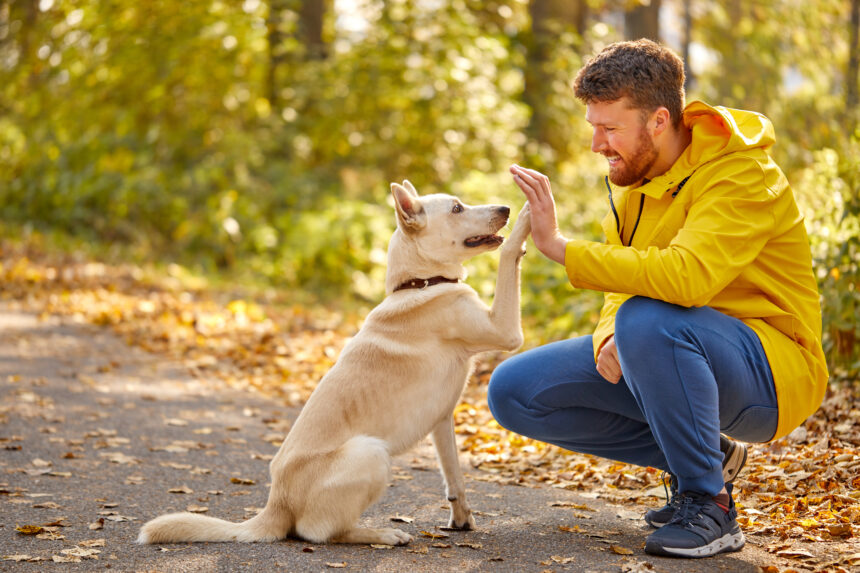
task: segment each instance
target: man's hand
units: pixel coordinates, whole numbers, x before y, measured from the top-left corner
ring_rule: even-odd
[[[548,258],[563,265],[565,261],[565,248],[568,241],[561,234],[558,228],[554,201],[548,177],[534,170],[524,168],[514,164],[510,169],[515,182],[526,196],[531,211],[532,236],[536,247]]]
[[[597,364],[597,369],[598,373],[611,383],[617,384],[622,376],[622,372],[613,335],[605,342],[598,355]]]

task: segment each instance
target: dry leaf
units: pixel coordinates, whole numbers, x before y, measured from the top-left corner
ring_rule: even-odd
[[[579,510],[595,512],[596,510],[587,505],[578,503],[563,501],[555,501],[548,504],[552,507],[558,507],[578,509]]]
[[[44,531],[43,527],[36,525],[24,525],[22,526],[17,526],[15,529],[17,532],[23,535],[36,535]]]
[[[414,518],[401,515],[397,514],[389,519],[392,521],[397,522],[401,522],[410,524],[414,522]]]
[[[549,557],[554,562],[562,565],[572,563],[576,561],[578,557],[563,557],[556,555]]]
[[[621,555],[632,555],[634,552],[630,549],[616,545],[611,545],[610,548],[614,553]]]
[[[382,550],[393,549],[394,547],[393,545],[383,544],[370,544],[370,547],[374,549]]]
[[[559,530],[569,532],[576,533],[584,533],[585,531],[580,526],[576,525],[572,527],[566,526],[559,526]]]
[[[168,493],[183,494],[189,494],[193,493],[193,490],[187,486],[183,485],[184,486],[168,489]]]
[[[333,562],[327,562],[324,564],[328,567],[333,568],[343,568],[347,567],[347,563],[345,562],[331,563]]]
[[[450,536],[448,535],[443,533],[439,533],[429,532],[424,530],[420,530],[419,533],[424,536],[427,537],[434,539],[440,539],[447,538]]]
[[[47,501],[49,502],[43,502],[35,504],[31,507],[36,508],[59,509],[61,508],[61,507],[58,503]]]
[[[230,480],[231,483],[241,485],[254,485],[257,483],[253,480],[249,479],[232,477]]]
[[[461,547],[465,547],[473,549],[478,550],[482,548],[482,544],[478,543],[462,542],[458,542],[460,543],[455,543],[456,546]]]

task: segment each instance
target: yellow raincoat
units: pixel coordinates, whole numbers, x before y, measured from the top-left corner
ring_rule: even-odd
[[[772,369],[780,416],[774,440],[789,433],[817,409],[824,396],[828,375],[821,344],[821,312],[807,234],[787,179],[766,151],[775,141],[772,123],[761,114],[693,102],[684,109],[683,121],[692,131],[692,142],[668,171],[641,186],[614,190],[610,196],[612,209],[602,223],[607,239],[605,244],[582,240],[568,241],[564,266],[573,287],[605,291],[605,301],[594,335],[595,357],[614,330],[615,313],[623,302],[635,294],[687,307],[707,306],[742,320],[758,334]]]

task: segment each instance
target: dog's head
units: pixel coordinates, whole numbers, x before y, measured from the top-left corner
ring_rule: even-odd
[[[396,208],[398,228],[408,237],[418,242],[423,253],[436,256],[445,260],[464,260],[476,254],[495,249],[505,240],[496,233],[508,222],[510,207],[498,205],[469,206],[453,196],[445,194],[434,194],[420,197],[414,187],[407,179],[402,184],[392,183],[391,188]]]

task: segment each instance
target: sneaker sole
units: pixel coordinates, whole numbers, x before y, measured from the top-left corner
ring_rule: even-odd
[[[742,532],[728,533],[722,537],[704,546],[689,548],[669,547],[665,547],[658,542],[650,541],[646,542],[645,547],[645,552],[650,554],[674,557],[697,558],[707,557],[723,553],[738,551],[744,547],[745,543],[745,539]]]
[[[747,460],[747,449],[745,445],[732,442],[731,446],[725,454],[724,462],[722,470],[723,479],[725,483],[731,483],[736,479]]]

